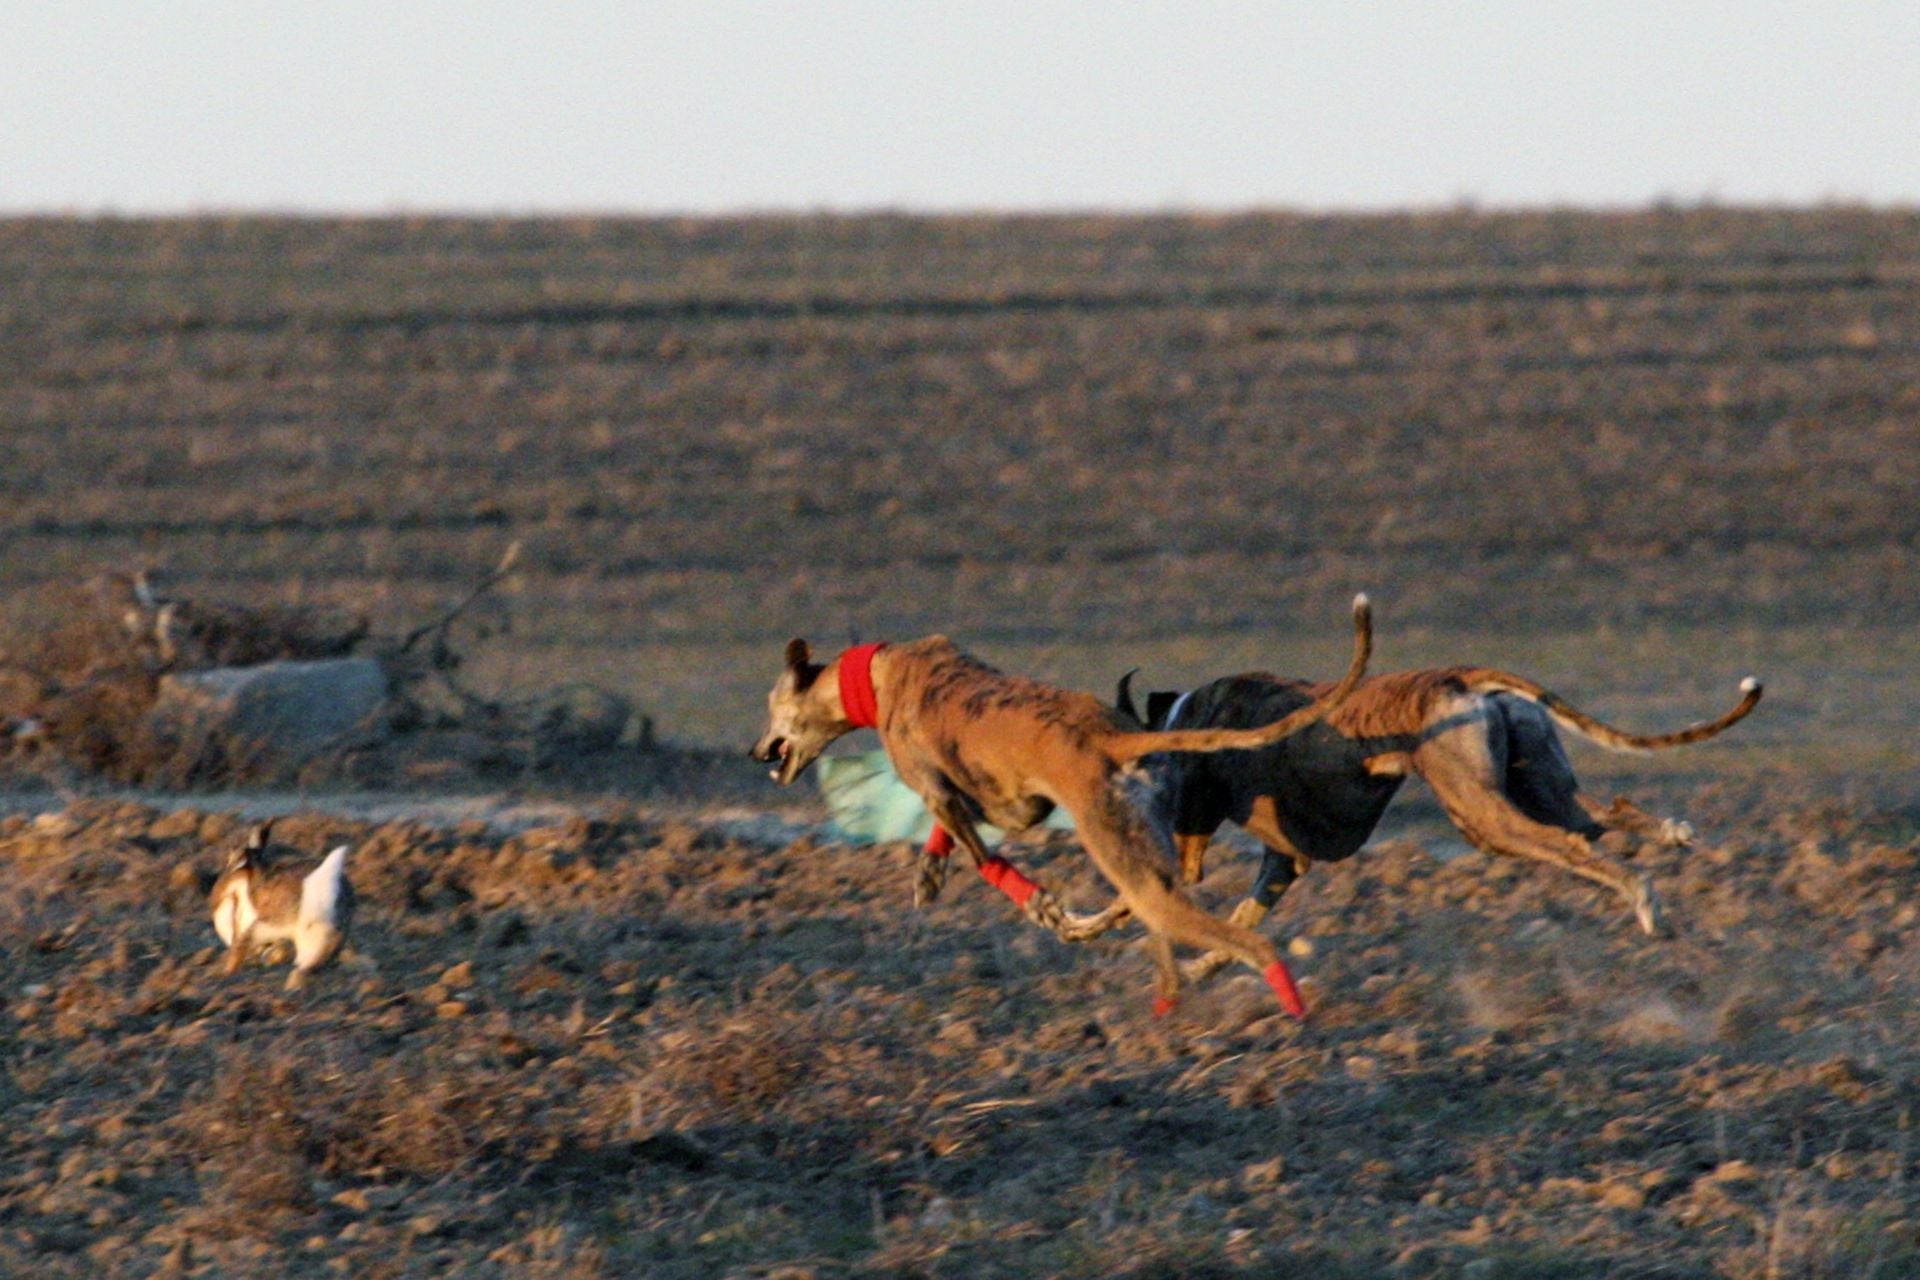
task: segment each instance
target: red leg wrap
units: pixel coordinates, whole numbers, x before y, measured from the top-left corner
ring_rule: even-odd
[[[1024,907],[1028,900],[1038,889],[1038,885],[1025,877],[1013,864],[998,856],[992,856],[980,864],[979,871],[984,879],[1007,896],[1018,906]]]
[[[1306,1009],[1292,977],[1284,962],[1276,959],[1263,973],[1263,977],[1273,991],[1286,1012],[1298,1020],[1305,1021]]]

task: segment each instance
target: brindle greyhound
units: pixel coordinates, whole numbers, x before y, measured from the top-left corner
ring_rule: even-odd
[[[823,666],[814,663],[805,640],[790,641],[783,670],[769,695],[769,727],[751,752],[782,786],[791,784],[828,744],[856,727],[875,727],[899,775],[925,802],[941,828],[965,847],[984,876],[1005,887],[1035,921],[1073,938],[1085,921],[1065,916],[1051,894],[1028,883],[987,851],[975,826],[983,821],[1015,833],[1035,826],[1058,805],[1073,815],[1083,846],[1129,910],[1149,928],[1157,974],[1155,1011],[1170,1009],[1182,981],[1171,950],[1174,943],[1225,953],[1259,970],[1290,1014],[1305,1016],[1297,991],[1272,942],[1252,930],[1217,919],[1193,905],[1174,884],[1171,830],[1137,761],[1151,754],[1243,750],[1273,744],[1329,713],[1358,685],[1371,649],[1371,617],[1365,595],[1354,599],[1354,649],[1349,669],[1340,681],[1261,729],[1136,732],[1093,697],[996,671],[959,650],[943,635],[894,646],[859,646]],[[945,868],[937,840],[923,861],[917,899],[925,902],[938,892]]]
[[[1170,812],[1184,881],[1199,881],[1209,840],[1223,822],[1232,819],[1268,846],[1253,893],[1236,907],[1231,921],[1249,927],[1257,924],[1310,862],[1343,860],[1365,844],[1391,797],[1410,773],[1424,777],[1455,825],[1470,842],[1488,852],[1545,861],[1602,884],[1624,897],[1649,935],[1662,928],[1660,906],[1649,879],[1593,845],[1611,830],[1677,847],[1691,842],[1692,827],[1670,819],[1655,819],[1621,796],[1608,807],[1583,794],[1554,727],[1555,722],[1615,751],[1642,752],[1710,739],[1751,713],[1763,691],[1751,676],[1741,683],[1741,701],[1718,719],[1664,735],[1633,735],[1597,721],[1529,679],[1493,669],[1457,667],[1379,675],[1362,681],[1353,696],[1304,733],[1256,751],[1213,756],[1154,756],[1142,762]],[[1144,718],[1134,710],[1129,673],[1119,682],[1118,707],[1131,721],[1153,729],[1228,728],[1270,720],[1311,702],[1324,686],[1257,673],[1220,679],[1184,694],[1150,692]],[[1128,906],[1119,901],[1072,932],[1075,939],[1093,936],[1124,921]],[[1229,957],[1212,953],[1189,967],[1186,976],[1195,981],[1220,968]]]

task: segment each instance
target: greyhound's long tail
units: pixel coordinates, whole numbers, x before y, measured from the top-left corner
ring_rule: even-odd
[[[1118,764],[1159,752],[1180,751],[1205,752],[1233,749],[1253,749],[1273,744],[1323,718],[1346,699],[1363,677],[1371,654],[1372,630],[1370,603],[1366,594],[1359,594],[1353,601],[1354,636],[1352,660],[1341,680],[1317,700],[1264,727],[1244,730],[1182,730],[1121,734],[1107,740],[1106,753]]]
[[[1629,733],[1593,718],[1533,681],[1504,671],[1483,668],[1461,672],[1461,679],[1473,692],[1507,692],[1538,703],[1557,723],[1605,748],[1620,752],[1640,753],[1692,743],[1714,737],[1747,716],[1760,702],[1764,686],[1751,675],[1740,682],[1741,700],[1721,717],[1666,734],[1642,735]]]

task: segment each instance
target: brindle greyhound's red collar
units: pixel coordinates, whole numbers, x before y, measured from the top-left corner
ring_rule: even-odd
[[[877,728],[877,697],[872,683],[871,666],[875,654],[887,646],[883,641],[849,647],[839,657],[839,689],[846,717],[853,728]]]
[[[853,728],[878,728],[877,696],[872,683],[871,666],[875,654],[887,646],[883,641],[850,647],[839,656],[839,687],[845,717]],[[982,876],[1022,908],[1039,887],[1003,858],[995,855],[981,862],[978,868]],[[949,832],[936,822],[925,846],[927,854],[937,857],[947,857],[956,845]]]

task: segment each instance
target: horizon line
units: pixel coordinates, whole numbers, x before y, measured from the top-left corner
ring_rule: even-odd
[[[1692,197],[1658,196],[1636,201],[1487,201],[1476,198],[1374,204],[1322,205],[1305,203],[1023,204],[998,205],[885,203],[750,204],[708,207],[585,205],[444,204],[332,205],[206,203],[202,205],[0,205],[0,221],[171,221],[259,219],[288,221],[377,220],[506,221],[861,220],[1183,218],[1226,220],[1264,218],[1518,217],[1544,215],[1630,216],[1713,212],[1742,214],[1846,212],[1912,216],[1920,213],[1920,198],[1880,199],[1834,195],[1815,199],[1724,199],[1709,194]]]

